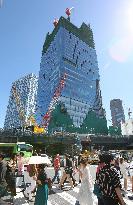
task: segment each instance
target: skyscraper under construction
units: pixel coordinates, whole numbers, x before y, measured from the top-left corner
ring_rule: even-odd
[[[42,124],[50,129],[60,127],[68,131],[76,131],[77,128],[78,131],[89,133],[107,133],[107,124],[105,116],[105,112],[102,106],[102,98],[99,84],[100,80],[99,71],[95,46],[93,38],[93,34],[92,30],[89,25],[82,23],[81,27],[79,28],[72,24],[69,19],[62,17],[58,21],[54,23],[55,27],[51,34],[47,33],[45,42],[43,46],[41,62],[40,67],[38,85],[37,106],[37,119],[39,124]]]

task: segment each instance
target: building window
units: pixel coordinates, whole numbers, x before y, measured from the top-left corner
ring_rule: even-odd
[[[76,67],[76,64],[74,63],[70,60],[64,57],[63,58],[64,62],[68,63],[75,67]]]
[[[73,60],[74,58],[74,53],[73,55]]]

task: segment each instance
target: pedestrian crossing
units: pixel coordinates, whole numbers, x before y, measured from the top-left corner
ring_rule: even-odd
[[[66,183],[64,187],[64,190],[60,190],[56,184],[52,186],[53,193],[49,195],[48,204],[49,205],[75,205],[77,200],[78,194],[80,187],[80,185],[79,185],[73,188],[75,189],[70,190],[70,188],[69,184]],[[20,188],[17,188],[17,195],[14,199],[14,205],[34,205],[34,202],[28,202],[24,197],[23,193]],[[133,205],[133,200],[129,200],[128,197],[128,196],[132,195],[132,194],[129,190],[127,194],[125,194],[124,200],[127,205]],[[97,205],[97,198],[94,194],[93,197],[93,205]],[[129,185],[128,189],[132,188],[131,187],[131,185]]]
[[[65,184],[65,186],[64,191],[58,189],[57,186],[54,186],[52,187],[54,191],[56,194],[51,195],[49,196],[50,204],[49,203],[47,204],[50,205],[75,205],[77,201],[78,192],[79,192],[80,185],[79,185],[73,189],[71,190],[69,185],[67,184]],[[97,198],[94,196],[93,195],[94,199],[94,205],[98,204],[97,203]]]
[[[67,184],[66,183],[64,191],[59,189],[57,185],[52,186],[53,194],[50,194],[49,197],[48,201],[48,205],[75,205],[77,200],[78,193],[79,191],[80,185],[79,185],[72,190],[70,190],[70,186]],[[19,192],[16,197],[14,203],[16,205],[32,205],[35,203],[33,202],[27,202],[24,197],[22,192]],[[126,195],[125,194],[124,201],[125,201],[127,205],[132,205],[133,203],[133,201],[128,199],[129,192],[128,195]],[[94,194],[93,197],[93,205],[97,205],[97,198]]]

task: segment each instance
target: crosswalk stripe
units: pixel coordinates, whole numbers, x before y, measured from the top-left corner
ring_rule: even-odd
[[[57,193],[57,194],[68,202],[73,205],[75,204],[77,199],[71,195],[66,192],[61,192],[63,193]]]
[[[133,203],[133,201],[131,201],[127,199],[124,198],[124,202],[125,201],[127,205],[132,205]]]
[[[69,191],[69,194],[67,191],[63,191],[59,190],[57,186],[52,186],[53,190],[55,193],[55,195],[53,194],[49,195],[48,204],[49,205],[59,205],[60,203],[60,202],[64,204],[66,203],[67,204],[74,205],[77,200],[78,192],[79,194],[80,185],[77,186],[73,188],[75,189]],[[17,189],[17,193],[18,193],[16,197],[15,198],[15,205],[18,205],[20,203],[19,201],[20,199],[21,203],[20,205],[30,205],[29,202],[26,201],[24,197],[22,191],[21,193],[19,189]],[[125,201],[127,205],[132,205],[133,203],[133,201],[129,199],[128,198],[129,195],[132,195],[132,193],[128,192],[129,193],[125,195],[124,200]],[[94,199],[93,203],[96,204],[97,204],[97,197],[94,195],[93,197]],[[67,189],[68,187],[68,189],[71,187],[67,184],[65,184],[65,188]],[[56,195],[56,197],[54,196]]]
[[[79,188],[75,187],[74,187],[73,191],[76,191],[74,192],[79,193]]]

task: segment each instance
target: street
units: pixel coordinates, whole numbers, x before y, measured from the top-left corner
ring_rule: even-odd
[[[70,185],[66,183],[65,186],[66,187],[62,190],[59,190],[58,187],[58,183],[57,185],[55,181],[55,183],[52,187],[52,193],[50,193],[48,201],[48,205],[75,205],[77,198],[78,193],[79,191],[80,185],[78,185],[72,190],[68,190],[70,189]],[[16,196],[14,201],[14,205],[34,205],[34,202],[28,202],[24,197],[23,193],[22,193],[20,188],[17,188],[17,196]],[[54,175],[54,171],[53,167],[50,167],[46,169],[46,171],[48,175],[48,177],[51,177],[51,179]],[[129,197],[131,194],[130,190],[125,196],[124,199],[127,204],[128,205],[132,205],[133,203],[133,201],[128,199],[128,195]],[[90,167],[91,174],[94,182],[95,179],[95,174],[96,166],[94,165]],[[94,198],[94,205],[97,205],[97,199],[95,195]],[[76,174],[76,179],[78,183],[79,177],[78,179],[78,174]],[[131,185],[129,182],[129,186],[128,189],[131,189]],[[33,199],[34,201],[34,196]],[[122,182],[123,184],[123,181]]]

